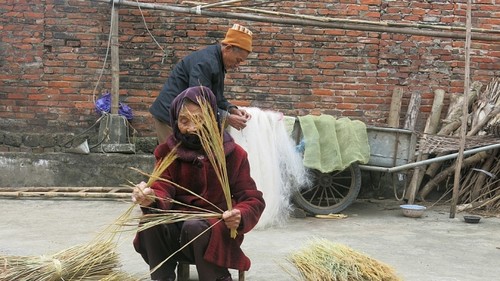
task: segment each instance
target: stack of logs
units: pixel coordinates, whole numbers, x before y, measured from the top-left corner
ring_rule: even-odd
[[[476,153],[464,158],[462,163],[458,202],[465,209],[496,215],[500,214],[500,149],[494,149]],[[420,136],[415,161],[419,161],[434,157],[446,155],[459,150],[460,132],[462,123],[464,95],[458,95],[450,96],[450,103],[446,118],[439,122],[443,105],[444,91],[436,90],[431,114],[427,120],[424,132]],[[500,78],[494,78],[485,86],[479,82],[472,83],[467,100],[469,107],[465,144],[465,150],[476,147],[500,143]],[[442,161],[435,162],[428,166],[418,166],[414,170],[406,192],[406,198],[411,204],[415,200],[425,201],[427,196],[437,187],[444,186],[446,190],[443,197],[452,191],[454,173],[457,160],[445,167]],[[413,95],[410,101],[408,113],[404,128],[412,130],[416,119],[415,115],[409,112],[419,112],[420,100],[419,95]],[[391,126],[391,116],[388,124]]]

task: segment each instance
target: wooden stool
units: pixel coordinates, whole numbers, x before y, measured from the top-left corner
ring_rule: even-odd
[[[177,267],[177,280],[180,281],[185,281],[189,280],[190,267],[189,269],[190,264],[186,262],[179,262],[178,266]],[[238,280],[240,281],[244,281],[245,279],[245,271],[238,271]]]

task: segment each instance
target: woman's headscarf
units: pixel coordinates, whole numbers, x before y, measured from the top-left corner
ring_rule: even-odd
[[[207,87],[203,86],[196,86],[188,88],[179,94],[173,101],[171,105],[170,112],[170,118],[172,126],[174,136],[177,140],[182,142],[190,148],[195,149],[201,148],[201,144],[200,144],[198,139],[192,136],[188,136],[181,134],[177,124],[178,118],[183,105],[185,98],[198,105],[200,105],[198,99],[206,100],[214,112],[218,125],[218,127],[221,128],[221,123],[220,118],[217,113],[217,105],[215,96],[211,90]]]

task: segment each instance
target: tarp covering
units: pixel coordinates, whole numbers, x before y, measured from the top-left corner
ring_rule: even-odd
[[[303,134],[303,139],[305,146],[303,160],[306,167],[318,170],[323,173],[328,173],[334,171],[340,171],[345,169],[350,166],[353,162],[358,162],[362,164],[368,163],[370,156],[370,149],[368,139],[366,126],[363,122],[346,118],[337,119],[330,115],[320,115],[318,116],[310,115],[298,117]]]

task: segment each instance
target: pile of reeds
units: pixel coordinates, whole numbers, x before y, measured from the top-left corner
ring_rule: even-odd
[[[0,280],[37,281],[85,280],[118,281],[138,280],[138,279],[119,271],[119,260],[118,255],[115,251],[115,244],[109,240],[108,242],[92,243],[72,247],[49,256],[0,256],[1,265],[0,268]]]
[[[500,149],[479,152],[465,157],[462,163],[462,171],[457,204],[463,205],[466,210],[478,212],[488,215],[500,215],[500,165],[498,159],[500,155]],[[500,126],[500,77],[495,77],[485,86],[479,81],[472,83],[468,102],[470,123],[466,129],[465,150],[472,146],[483,146],[500,143],[500,134],[496,133]],[[458,161],[454,161],[448,166],[442,167],[444,163],[439,161],[426,167],[425,176],[428,180],[423,186],[419,188],[418,196],[423,202],[433,190],[443,185],[446,190],[442,197],[452,193],[451,185],[454,182],[450,180]],[[464,98],[456,98],[451,100],[449,109],[445,120],[447,124],[444,124],[439,132],[450,139],[455,139],[454,143],[445,145],[438,143],[445,148],[450,147],[449,151],[436,150],[438,157],[458,150],[459,146],[457,142],[461,126],[462,110]]]
[[[391,281],[402,280],[395,272],[393,268],[362,253],[356,251],[344,245],[330,242],[329,240],[317,238],[309,242],[304,248],[289,255],[288,260],[300,273],[299,277],[295,276],[295,280],[318,281],[355,281],[359,280],[380,281]]]
[[[117,243],[114,238],[120,226],[115,223],[110,225],[102,231],[93,239],[85,244],[73,246],[51,255],[29,256],[6,256],[0,255],[0,280],[11,281],[11,280],[22,281],[70,281],[74,280],[89,281],[136,281],[141,279],[136,276],[133,276],[120,270],[119,256],[117,252]],[[116,220],[121,221],[127,220],[134,208],[130,208]]]

